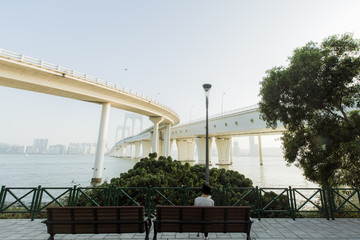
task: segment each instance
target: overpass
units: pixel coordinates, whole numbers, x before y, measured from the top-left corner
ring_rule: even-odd
[[[275,135],[280,134],[286,130],[279,121],[277,129],[267,128],[265,122],[260,118],[260,114],[257,105],[247,107],[238,109],[209,117],[209,137],[215,140],[219,157],[219,165],[229,165],[232,161],[232,137],[241,136],[258,136],[259,140],[260,164],[262,164],[261,147],[261,135]],[[205,131],[206,123],[204,118],[187,123],[178,125],[171,128],[171,142],[176,141],[178,152],[178,160],[185,162],[194,162],[195,145],[197,149],[199,164],[205,164]],[[125,149],[129,146],[135,146],[135,158],[140,158],[140,149],[142,149],[142,157],[147,157],[148,153],[153,152],[149,141],[153,138],[152,133],[152,127],[138,134],[118,141],[109,152],[109,156],[128,157],[132,154],[127,154]],[[160,143],[159,154],[167,156],[164,151],[166,145],[164,140],[167,135],[167,129],[160,129]],[[209,149],[211,149],[211,140],[210,145]]]
[[[168,135],[164,136],[166,144],[166,149],[170,149],[170,129],[172,125],[178,124],[180,120],[178,115],[171,109],[143,95],[114,84],[89,75],[85,74],[43,61],[2,49],[0,49],[0,86],[15,88],[69,98],[98,104],[102,104],[102,111],[99,132],[92,183],[95,184],[101,182],[106,138],[109,118],[110,107],[116,108],[136,113],[147,116],[154,124],[152,130],[153,134],[152,149],[158,149],[159,127],[167,130]]]

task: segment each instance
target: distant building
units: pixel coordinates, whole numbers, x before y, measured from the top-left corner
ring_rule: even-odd
[[[39,152],[38,148],[37,148],[33,146],[27,146],[25,152],[28,154],[38,154]]]
[[[48,139],[34,139],[33,143],[33,147],[38,149],[38,152],[39,154],[46,153],[48,148]]]
[[[0,151],[0,153],[11,154],[24,154],[25,152],[26,147],[22,145],[23,146],[15,145],[7,145],[6,147],[4,146],[6,148],[2,148],[0,149],[4,149]]]
[[[96,143],[92,143],[91,146],[89,154],[92,155],[94,155],[96,153],[96,149],[97,145]],[[107,144],[106,147],[107,149]]]
[[[0,143],[0,154],[7,154],[11,149],[10,145],[9,145],[5,143]]]
[[[97,143],[70,143],[68,146],[60,144],[48,146],[48,139],[34,139],[32,146],[9,145],[5,143],[0,143],[0,154],[39,154],[62,155],[94,155],[96,152]],[[105,146],[106,150],[107,152],[107,146]]]
[[[81,155],[82,153],[81,144],[79,143],[70,143],[67,150],[67,154],[70,155]]]
[[[239,142],[234,142],[233,145],[233,156],[240,156],[241,155],[240,151]]]
[[[55,155],[62,155],[66,154],[66,146],[64,145],[60,145],[60,144],[58,145],[53,145],[49,146],[48,153],[48,154]]]

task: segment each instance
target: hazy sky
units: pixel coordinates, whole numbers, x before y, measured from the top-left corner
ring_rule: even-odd
[[[323,0],[272,0],[261,1],[221,0],[145,0],[109,1],[71,0],[53,1],[5,0],[0,2],[0,48],[23,54],[100,78],[118,84],[122,83],[125,87],[154,98],[175,110],[183,122],[205,116],[205,96],[202,87],[203,82],[213,84],[210,95],[209,115],[220,113],[222,106],[227,111],[255,104],[259,101],[259,83],[265,75],[265,71],[275,66],[286,65],[287,58],[296,47],[300,47],[309,41],[321,42],[325,37],[334,34],[349,32],[360,38],[360,1],[341,0],[337,1]],[[33,138],[49,138],[52,144],[75,142],[96,142],[101,111],[100,105],[15,89],[0,87],[0,141],[12,144],[32,144]],[[109,146],[114,143],[116,126],[124,123],[124,111],[111,108],[108,141]]]

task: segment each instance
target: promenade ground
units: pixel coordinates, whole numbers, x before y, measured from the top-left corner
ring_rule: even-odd
[[[331,220],[321,219],[299,219],[293,220],[285,218],[278,218],[274,219],[263,219],[260,221],[254,218],[254,223],[252,227],[251,235],[252,239],[260,240],[271,239],[285,239],[289,240],[302,239],[314,239],[318,240],[333,239],[343,239],[360,240],[360,218],[353,219],[351,218]],[[26,219],[0,219],[0,240],[46,240],[49,236],[46,230],[46,225],[41,223],[40,219],[33,221]],[[90,239],[104,239],[108,240],[123,239],[144,239],[145,234],[85,234],[77,235],[65,234],[55,235],[55,240],[60,239],[77,239],[81,240]],[[159,233],[157,238],[162,240],[203,239],[196,236],[196,233]],[[230,239],[246,239],[245,235],[237,233],[229,233],[225,234],[221,233],[209,233],[210,239],[219,239],[223,240]],[[152,240],[152,230],[150,236]]]

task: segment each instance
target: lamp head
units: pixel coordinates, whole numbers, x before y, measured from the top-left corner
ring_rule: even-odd
[[[210,84],[203,84],[203,87],[206,93],[211,89],[212,85]]]

